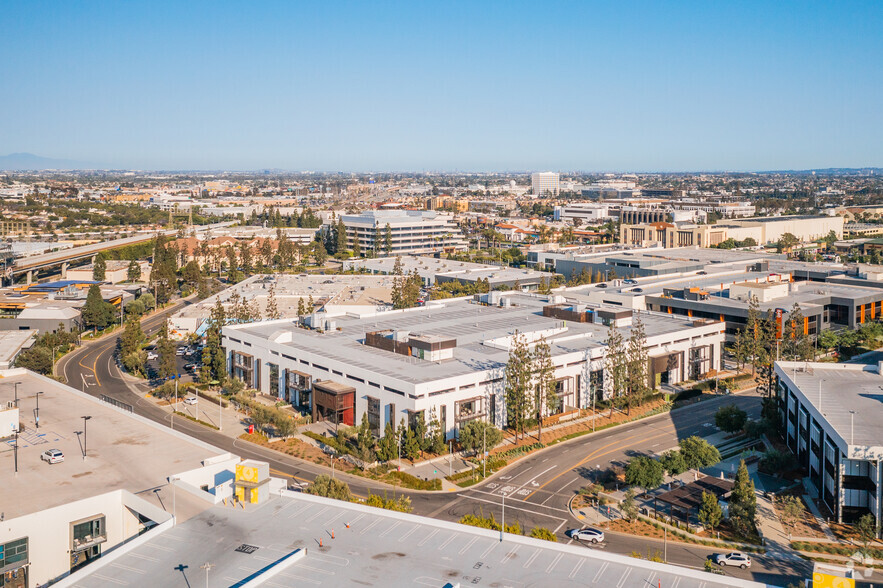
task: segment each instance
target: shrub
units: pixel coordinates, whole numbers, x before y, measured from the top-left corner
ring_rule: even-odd
[[[675,476],[680,474],[687,470],[687,467],[682,454],[679,450],[671,450],[666,452],[661,456],[660,461],[663,467],[670,475]]]
[[[664,467],[659,461],[642,455],[631,459],[626,468],[625,475],[626,483],[646,489],[655,488],[662,484]]]
[[[308,486],[304,489],[304,493],[347,501],[352,501],[352,496],[351,491],[346,483],[337,479],[332,479],[329,475],[321,474]]]
[[[705,440],[697,436],[692,436],[680,442],[681,452],[685,463],[688,469],[697,469],[715,464],[721,461],[721,457],[719,451]]]
[[[764,456],[759,463],[759,467],[763,472],[771,474],[780,474],[794,469],[797,465],[796,459],[790,452],[771,449]]]
[[[499,531],[501,528],[501,524],[495,520],[494,516],[487,517],[471,514],[466,514],[459,521],[461,524]],[[516,522],[506,525],[505,532],[519,535],[523,534],[520,523]]]
[[[398,480],[402,486],[412,489],[419,490],[437,491],[442,489],[442,484],[440,479],[423,480],[405,472],[397,471],[393,471],[387,475],[390,477]]]
[[[536,527],[530,532],[530,537],[534,538],[541,539],[553,542],[557,542],[557,538],[555,534],[550,530],[546,528],[542,527]]]
[[[719,408],[715,414],[715,425],[721,430],[732,434],[743,430],[747,420],[747,413],[739,408],[735,404],[730,404]]]
[[[409,496],[401,496],[397,498],[388,498],[369,493],[365,503],[369,506],[400,512],[410,513],[413,510]]]

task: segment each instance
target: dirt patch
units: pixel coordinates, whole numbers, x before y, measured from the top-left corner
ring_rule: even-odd
[[[395,558],[401,558],[405,557],[405,554],[400,552],[385,552],[372,556],[372,559],[377,560],[385,560]]]
[[[146,441],[133,437],[123,437],[118,439],[113,442],[114,445],[147,445]]]
[[[92,470],[87,472],[79,473],[80,474],[75,474],[70,477],[74,478],[78,478],[93,474]]]
[[[781,500],[775,500],[774,505],[775,511],[785,531],[795,537],[825,538],[827,537],[815,518],[809,510],[802,496],[799,498],[800,504],[803,508],[799,517],[793,520],[787,519],[783,516],[783,506]]]

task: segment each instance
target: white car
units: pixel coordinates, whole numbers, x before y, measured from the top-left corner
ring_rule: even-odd
[[[64,461],[64,455],[60,450],[56,449],[49,449],[41,454],[41,459],[51,464],[59,463]]]
[[[716,554],[713,558],[713,562],[721,566],[734,566],[739,567],[742,569],[750,568],[751,562],[749,556],[741,552],[733,552],[726,554]]]
[[[149,361],[158,359],[158,354],[154,352],[148,352],[147,356],[147,360]]]
[[[192,396],[191,397],[187,397],[184,399],[184,403],[189,405],[193,405],[197,404],[199,398]]]
[[[603,531],[590,527],[583,527],[585,528],[572,530],[568,533],[572,539],[589,542],[596,544],[604,541],[605,537]]]

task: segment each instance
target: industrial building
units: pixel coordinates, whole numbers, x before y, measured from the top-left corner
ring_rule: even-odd
[[[531,174],[531,187],[533,195],[537,197],[554,197],[558,196],[560,189],[559,174],[555,172],[536,172]]]
[[[562,297],[493,292],[471,298],[441,300],[417,309],[334,316],[317,314],[309,318],[310,329],[301,328],[287,320],[223,327],[223,339],[232,376],[263,393],[287,400],[303,411],[340,424],[356,424],[366,413],[375,433],[381,432],[386,424],[436,415],[451,438],[464,422],[480,418],[500,427],[506,423],[504,369],[516,331],[533,344],[541,338],[548,340],[554,364],[560,413],[591,406],[594,398],[607,398],[612,392],[609,377],[605,377],[608,325],[614,325],[628,338],[632,323],[639,318],[644,324],[650,363],[648,384],[655,385],[699,379],[709,371],[719,369],[725,326],[719,321],[611,307],[573,303]]]

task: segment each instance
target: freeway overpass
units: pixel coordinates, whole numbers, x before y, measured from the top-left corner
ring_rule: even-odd
[[[69,263],[91,258],[102,252],[126,246],[144,243],[153,240],[158,234],[173,235],[178,231],[172,229],[164,231],[111,240],[44,254],[17,259],[6,269],[5,278],[13,281],[17,275],[27,274],[27,284],[32,283],[35,272],[52,267],[61,266],[63,276]],[[230,222],[224,222],[194,227],[197,232],[208,231],[212,229],[229,226],[236,223]]]

